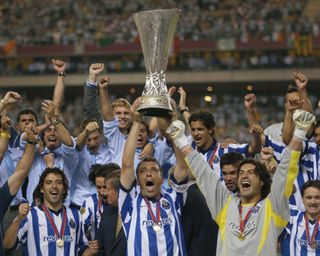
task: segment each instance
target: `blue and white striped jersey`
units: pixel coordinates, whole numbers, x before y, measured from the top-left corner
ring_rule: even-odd
[[[299,163],[299,170],[298,175],[294,183],[297,190],[294,195],[290,197],[290,204],[297,205],[300,209],[305,210],[304,206],[302,202],[301,191],[303,185],[306,181],[320,179],[320,168],[319,153],[320,149],[318,145],[314,142],[304,141],[303,144],[303,149]],[[282,142],[276,141],[267,136],[265,138],[265,146],[271,146],[274,150],[274,157],[278,164],[281,160],[283,152],[285,146]]]
[[[226,148],[222,148],[220,143],[216,142],[211,145],[209,149],[205,151],[201,151],[196,147],[195,142],[192,142],[191,144],[193,148],[198,150],[198,151],[207,162],[220,178],[220,180],[223,180],[222,169],[221,171],[220,164],[220,160],[223,154],[225,154],[231,152],[237,152],[241,154],[245,157],[250,157],[249,150],[249,144],[229,144]]]
[[[280,237],[281,237],[281,247],[283,256],[313,256],[320,255],[320,227],[318,227],[318,232],[315,238],[315,242],[318,248],[314,249],[309,245],[308,246],[308,241],[306,233],[306,225],[304,216],[304,212],[293,207],[290,211],[290,221]],[[312,223],[309,220],[309,232],[310,236],[312,235],[316,222]]]
[[[186,193],[180,193],[176,192],[171,189],[161,191],[161,198],[158,203],[149,201],[153,213],[156,213],[157,204],[160,205],[160,222],[159,220],[160,228],[157,232],[153,228],[153,221],[145,201],[139,192],[139,186],[133,186],[129,192],[120,185],[119,196],[119,207],[125,233],[127,238],[128,250],[127,249],[128,255],[143,255],[147,256],[168,255],[186,255],[181,220],[181,211],[186,198]]]
[[[96,193],[95,193],[85,200],[82,206],[80,211],[86,234],[90,234],[91,239],[95,239],[96,233],[99,227],[100,222],[103,214],[104,206],[105,206],[101,200],[99,204],[98,194]]]
[[[41,206],[37,207],[32,207],[27,216],[20,225],[17,238],[17,244],[19,243],[23,245],[25,255],[50,255],[55,256],[66,255],[75,256],[84,251],[87,247],[88,242],[85,236],[82,222],[79,210],[72,208],[66,207],[67,221],[63,238],[64,244],[62,248],[56,245],[57,238],[52,227]],[[49,211],[59,232],[62,224],[62,211],[57,215]]]

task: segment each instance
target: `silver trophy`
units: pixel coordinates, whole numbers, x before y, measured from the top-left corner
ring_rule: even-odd
[[[165,9],[163,10],[155,10],[139,12],[134,14],[134,18],[138,31],[143,52],[145,65],[147,73],[146,78],[146,83],[142,95],[141,102],[137,110],[147,116],[167,116],[172,110],[166,84],[165,73],[167,65],[169,52],[175,30],[181,11],[178,9]]]

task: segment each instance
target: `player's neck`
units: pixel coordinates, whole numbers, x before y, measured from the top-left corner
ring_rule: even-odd
[[[120,132],[124,135],[128,135],[128,130],[130,130],[126,127],[127,128],[119,128]]]
[[[61,202],[62,203],[52,204],[50,202],[46,201],[44,203],[48,209],[55,210],[53,211],[58,211],[63,207],[63,203]]]
[[[209,150],[209,148],[213,145],[215,141],[210,137],[205,145],[203,145],[200,149],[199,147],[200,151],[204,152]]]
[[[320,213],[313,214],[306,212],[306,217],[307,215],[308,220],[312,221],[316,220],[320,217]]]
[[[261,197],[259,194],[255,196],[250,198],[242,197],[241,198],[241,205],[252,205],[250,204],[254,205],[258,203],[261,199]]]

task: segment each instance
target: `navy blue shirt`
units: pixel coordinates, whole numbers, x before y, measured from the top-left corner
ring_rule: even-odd
[[[14,197],[10,195],[10,191],[9,189],[8,182],[6,182],[0,189],[0,229],[0,256],[4,256],[3,243],[3,234],[2,223],[4,215],[10,204],[13,198]]]

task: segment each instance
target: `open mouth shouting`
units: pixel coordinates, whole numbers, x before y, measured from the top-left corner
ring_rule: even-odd
[[[59,192],[56,190],[51,190],[50,193],[51,198],[55,200],[59,199]]]

